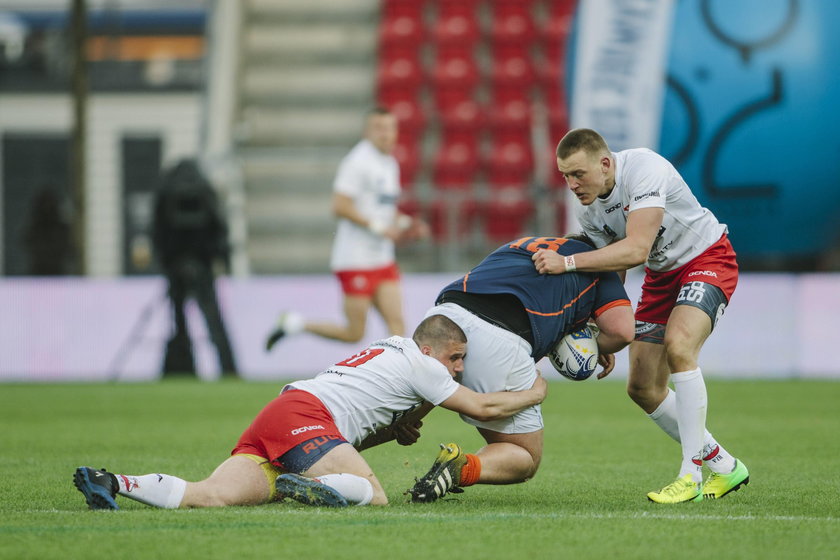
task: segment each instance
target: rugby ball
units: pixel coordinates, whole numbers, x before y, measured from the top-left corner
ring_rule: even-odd
[[[548,354],[548,358],[558,373],[571,380],[580,381],[589,378],[597,368],[599,353],[595,331],[588,326],[563,337],[558,343],[553,351]]]

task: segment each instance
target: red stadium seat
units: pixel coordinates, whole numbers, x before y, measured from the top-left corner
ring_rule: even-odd
[[[495,189],[507,187],[515,187],[520,188],[528,185],[533,177],[534,160],[529,135],[509,134],[494,138],[486,163],[487,175],[487,180],[490,186]]]
[[[425,39],[425,30],[423,24],[423,20],[408,14],[400,14],[387,18],[383,18],[380,23],[379,30],[379,47],[381,51],[390,51],[394,49],[416,50],[422,45]]]
[[[495,243],[499,243],[518,238],[533,232],[530,227],[530,221],[533,216],[535,208],[527,192],[516,188],[497,192],[484,206],[483,212],[484,222],[484,233],[487,238]]]
[[[441,115],[453,110],[457,106],[474,100],[474,95],[475,87],[471,86],[459,86],[437,85],[433,90],[433,96],[435,108]]]
[[[479,165],[479,152],[477,139],[471,135],[466,134],[451,138],[445,138],[438,149],[435,157],[433,173],[433,180],[438,189],[468,189],[473,186]]]
[[[527,51],[518,47],[493,47],[493,59],[491,71],[491,82],[494,87],[513,87],[528,90],[534,85],[534,79],[535,75],[531,59]]]
[[[424,83],[424,75],[419,56],[400,51],[399,53],[391,56],[386,55],[380,58],[377,71],[377,84],[379,90],[390,88],[398,88],[417,89]]]
[[[498,3],[493,6],[493,19],[490,33],[491,41],[495,44],[514,44],[522,46],[529,46],[537,39],[537,31],[531,13],[531,8],[527,3],[517,2]]]
[[[463,132],[470,134],[478,134],[483,127],[485,119],[480,105],[474,100],[470,98],[465,98],[441,108],[440,121],[444,134]]]
[[[400,181],[404,189],[411,190],[421,166],[420,146],[418,141],[415,137],[401,133],[393,154],[400,166]]]
[[[573,16],[579,0],[542,0],[546,3],[550,15],[562,15]]]
[[[569,116],[564,106],[551,109],[549,112],[549,140],[555,145],[559,142],[562,137],[569,131]]]
[[[381,16],[383,20],[406,15],[421,20],[427,4],[426,0],[382,0],[381,5]]]
[[[522,8],[524,8],[530,11],[533,9],[533,5],[537,3],[541,3],[545,0],[486,0],[487,3],[490,4],[494,11],[499,11],[516,10]]]
[[[425,215],[435,240],[443,242],[466,238],[476,225],[478,217],[481,211],[481,205],[466,192],[456,193],[448,192],[440,192],[436,199],[431,202],[426,209]]]
[[[496,88],[493,93],[493,97],[489,111],[490,129],[496,133],[502,133],[506,131],[529,131],[531,127],[532,111],[532,103],[526,92],[520,89],[512,88]]]
[[[387,107],[397,117],[400,127],[400,134],[409,134],[413,136],[422,135],[426,125],[427,116],[414,91],[406,88],[385,88],[380,91],[377,97],[378,104]]]
[[[397,204],[397,208],[399,212],[410,216],[423,218],[424,220],[427,219],[424,208],[420,201],[415,197],[413,193],[409,193],[403,192]]]
[[[458,48],[439,48],[432,71],[435,87],[448,87],[471,88],[476,86],[479,82],[480,76],[477,64],[470,49]]]
[[[549,57],[555,57],[558,52],[561,53],[565,51],[565,44],[570,32],[577,0],[549,0],[548,15],[546,20],[539,32],[543,50]]]
[[[436,0],[437,11],[438,17],[444,17],[456,13],[464,13],[464,12],[475,15],[477,7],[485,0]]]
[[[439,46],[459,46],[463,47],[474,46],[480,37],[480,31],[477,20],[474,15],[468,10],[458,11],[438,17],[432,29],[432,36],[435,44]]]

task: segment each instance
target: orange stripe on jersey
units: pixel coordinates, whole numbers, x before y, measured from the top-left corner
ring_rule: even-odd
[[[467,292],[467,282],[469,275],[469,273],[467,273],[464,277],[462,286],[465,293]]]
[[[620,300],[616,300],[605,305],[598,309],[593,312],[594,317],[598,317],[606,311],[615,307],[624,306],[631,306],[631,301],[624,299]]]
[[[597,277],[594,281],[580,292],[577,297],[573,298],[570,302],[563,306],[561,310],[554,312],[548,313],[544,313],[536,311],[531,310],[526,308],[526,312],[536,315],[549,317],[562,315],[566,309],[570,307],[576,302],[587,292],[591,289],[600,281]]]

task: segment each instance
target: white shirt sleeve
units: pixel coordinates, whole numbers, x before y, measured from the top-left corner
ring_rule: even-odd
[[[363,169],[354,158],[346,157],[339,165],[333,184],[334,192],[353,198],[357,197],[361,193],[363,182]]]
[[[421,367],[413,367],[412,375],[409,381],[413,390],[425,400],[437,406],[442,402],[452,396],[458,388],[458,385],[449,373],[445,366],[433,358],[423,355]]]
[[[669,179],[671,175],[668,163],[655,153],[649,152],[632,159],[627,159],[623,183],[628,186],[629,194],[629,212],[645,208],[665,208]]]

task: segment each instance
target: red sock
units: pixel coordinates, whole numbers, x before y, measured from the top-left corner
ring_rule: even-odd
[[[479,479],[481,472],[481,462],[479,456],[472,454],[466,454],[467,462],[462,468],[459,486],[469,486],[475,484]]]

